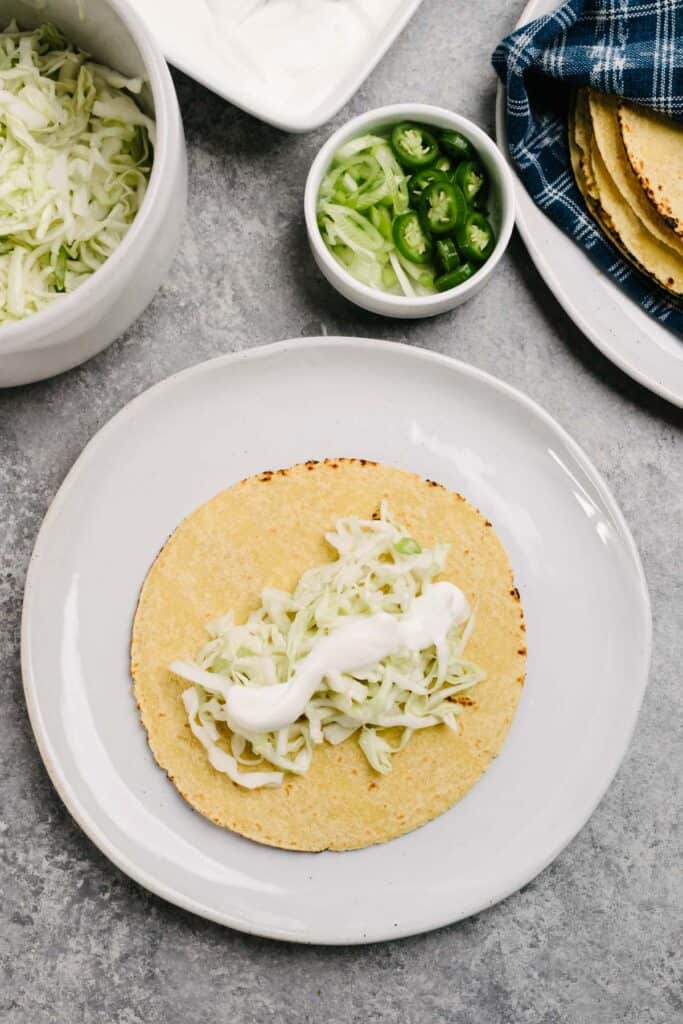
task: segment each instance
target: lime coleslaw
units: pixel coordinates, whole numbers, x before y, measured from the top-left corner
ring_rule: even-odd
[[[43,309],[62,294],[72,292],[100,268],[123,240],[142,204],[151,171],[155,122],[143,112],[133,97],[140,93],[143,82],[91,61],[88,55],[67,42],[61,31],[49,23],[30,31],[21,31],[14,21],[0,35],[0,324],[12,323]]]
[[[381,775],[391,771],[393,756],[404,747],[416,730],[442,725],[457,732],[458,696],[486,678],[483,670],[465,657],[465,649],[476,622],[465,597],[451,584],[433,582],[444,569],[448,544],[424,548],[392,520],[385,505],[374,519],[340,518],[326,539],[337,555],[333,561],[306,570],[292,593],[266,587],[261,594],[261,604],[243,624],[236,624],[232,612],[207,625],[210,638],[193,662],[174,661],[170,671],[191,684],[181,695],[192,732],[204,747],[213,767],[247,789],[281,785],[286,773],[303,776],[310,767],[315,747],[325,743],[336,745],[354,736],[370,766]],[[234,688],[258,691],[259,700],[285,689],[327,641],[357,623],[394,620],[405,625],[421,603],[426,605],[441,587],[458,593],[465,613],[445,629],[441,639],[415,649],[402,645],[380,660],[351,671],[331,670],[323,675],[298,718],[268,733],[231,728],[230,703]]]

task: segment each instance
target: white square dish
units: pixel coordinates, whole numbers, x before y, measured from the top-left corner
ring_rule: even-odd
[[[327,122],[353,95],[413,15],[422,0],[216,0],[196,0],[190,12],[182,0],[131,0],[171,63],[219,95],[262,120],[289,132],[306,132]]]

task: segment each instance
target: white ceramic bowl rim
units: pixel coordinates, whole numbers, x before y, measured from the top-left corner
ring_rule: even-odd
[[[154,207],[163,178],[163,170],[170,156],[169,136],[173,122],[168,85],[170,78],[166,62],[140,17],[127,0],[105,0],[106,4],[117,13],[139,51],[144,65],[154,101],[156,128],[156,141],[150,181],[140,209],[121,244],[95,273],[75,291],[59,298],[43,309],[15,323],[0,327],[1,335],[0,356],[23,350],[28,346],[32,349],[49,347],[60,326],[82,315],[85,307],[97,304],[99,294],[107,288],[107,284],[130,258],[142,239],[144,228]],[[40,331],[40,338],[36,340],[34,334]]]
[[[334,258],[323,241],[317,222],[316,209],[320,185],[336,151],[345,141],[362,133],[367,126],[396,122],[406,119],[421,120],[428,124],[443,120],[468,137],[478,151],[484,151],[495,165],[500,176],[501,200],[501,224],[494,250],[488,260],[468,279],[457,287],[458,295],[465,295],[479,284],[483,276],[488,276],[493,270],[506,249],[514,226],[515,210],[513,179],[505,158],[489,135],[474,122],[446,108],[420,103],[399,103],[373,109],[350,120],[332,134],[320,149],[310,168],[306,184],[304,203],[305,218],[309,236],[319,256],[332,273],[341,276],[358,294],[375,298],[379,295],[387,309],[401,309],[406,303],[427,311],[448,301],[451,291],[422,296],[396,295],[369,287],[356,279]]]

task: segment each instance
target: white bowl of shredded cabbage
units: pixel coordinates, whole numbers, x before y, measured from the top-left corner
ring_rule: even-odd
[[[183,130],[173,83],[162,55],[127,0],[17,0],[0,6],[0,386],[18,385],[46,378],[82,363],[124,332],[153,298],[178,247],[186,205],[187,175]]]

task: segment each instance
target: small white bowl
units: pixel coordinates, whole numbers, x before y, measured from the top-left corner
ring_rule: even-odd
[[[49,20],[61,28],[68,39],[91,54],[93,58],[131,76],[142,76],[146,82],[139,100],[145,111],[155,117],[157,137],[149,186],[142,205],[125,239],[99,270],[75,292],[57,298],[48,307],[16,323],[0,325],[0,387],[24,384],[46,378],[82,363],[120,336],[148,305],[167,272],[178,247],[184,219],[187,191],[187,168],[182,124],[173,82],[163,56],[140,19],[126,0],[85,0],[82,16],[74,0],[45,0],[33,8],[20,0],[11,0],[2,4],[3,27],[14,16],[21,27],[31,28]]]
[[[418,103],[388,105],[372,110],[351,120],[329,138],[314,160],[307,178],[304,201],[305,218],[310,247],[317,265],[328,281],[346,298],[361,307],[374,313],[397,318],[416,318],[433,316],[457,307],[482,289],[495,269],[508,244],[514,224],[514,192],[512,175],[502,154],[486,133],[471,121],[444,108]],[[488,173],[491,183],[489,210],[497,241],[491,256],[470,279],[450,290],[432,295],[411,297],[386,293],[360,283],[336,260],[323,241],[317,222],[316,211],[320,186],[335,153],[345,142],[357,136],[405,120],[419,122],[439,128],[457,130],[472,143]]]

